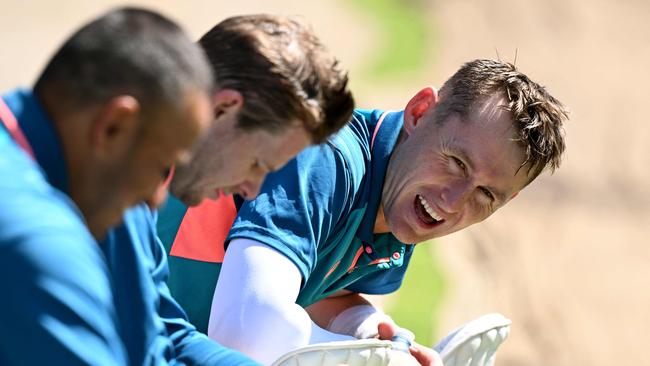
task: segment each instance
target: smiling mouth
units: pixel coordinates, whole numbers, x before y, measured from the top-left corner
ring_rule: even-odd
[[[431,226],[439,224],[445,220],[433,210],[427,200],[421,195],[417,195],[414,201],[414,204],[417,215],[420,219],[424,223]]]

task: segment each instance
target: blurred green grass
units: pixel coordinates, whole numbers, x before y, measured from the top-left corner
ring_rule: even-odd
[[[439,263],[434,242],[427,242],[417,245],[412,257],[402,286],[390,299],[386,305],[386,312],[401,326],[415,332],[417,342],[426,346],[432,346],[437,339],[433,339],[438,328],[440,306],[446,289],[444,274]]]
[[[362,78],[367,79],[395,79],[412,75],[424,66],[432,44],[433,37],[431,25],[427,23],[423,6],[418,0],[351,0],[351,4],[362,11],[374,23],[379,34],[379,47],[374,54],[368,56],[367,66],[363,68]]]

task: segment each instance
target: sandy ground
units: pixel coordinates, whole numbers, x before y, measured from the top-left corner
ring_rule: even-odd
[[[642,1],[537,1],[496,0],[491,2],[470,1],[436,2],[432,12],[440,27],[441,40],[438,72],[446,75],[464,60],[476,57],[494,57],[496,48],[503,59],[512,60],[517,50],[517,65],[547,87],[572,110],[572,119],[566,127],[568,146],[565,162],[557,174],[539,179],[508,206],[485,222],[466,231],[438,240],[439,248],[451,277],[452,293],[446,304],[444,319],[447,328],[485,312],[500,311],[512,318],[514,323],[511,335],[497,359],[499,365],[650,365],[648,328],[650,324],[650,221],[648,171],[650,160],[650,129],[645,111],[650,101],[647,86],[650,81],[650,3]]]
[[[441,84],[462,62],[475,58],[497,56],[512,61],[517,52],[517,66],[546,86],[572,109],[572,121],[567,127],[568,149],[564,166],[553,176],[544,176],[491,219],[466,231],[439,240],[436,244],[451,283],[443,315],[442,332],[485,312],[499,311],[514,319],[513,332],[498,356],[498,365],[649,365],[647,329],[650,325],[650,251],[647,237],[650,232],[650,186],[647,182],[650,159],[650,127],[645,120],[650,78],[650,3],[639,0],[561,0],[419,1],[431,18],[437,43],[427,72],[410,80],[363,91],[358,97],[360,105],[399,108],[422,83]],[[322,0],[303,2],[284,0],[262,1],[164,1],[137,1],[154,7],[180,21],[195,39],[227,15],[249,12],[269,12],[304,15],[345,65],[355,70],[363,65],[360,58],[382,42],[372,37],[378,24],[371,24],[340,2]],[[47,58],[70,31],[117,1],[0,1],[0,67],[0,90],[30,84]]]

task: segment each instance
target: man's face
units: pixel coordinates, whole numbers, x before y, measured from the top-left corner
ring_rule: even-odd
[[[279,169],[303,149],[311,144],[310,136],[301,123],[297,121],[287,128],[279,132],[270,132],[263,129],[243,130],[236,127],[238,114],[228,114],[219,118],[196,147],[190,163],[177,166],[170,188],[172,193],[187,205],[197,205],[205,198],[216,198],[220,194],[236,193],[247,199],[252,199],[256,197],[265,177],[268,173]]]
[[[484,220],[515,196],[528,183],[527,167],[519,168],[525,157],[523,148],[516,142],[512,119],[503,106],[503,99],[499,97],[490,97],[463,119],[454,113],[441,123],[433,120],[437,97],[419,118],[408,115],[408,106],[405,118],[405,127],[400,142],[390,160],[382,196],[383,215],[388,229],[402,242],[417,243],[449,234]]]
[[[107,228],[120,222],[124,209],[144,201],[156,206],[160,204],[166,195],[154,195],[173,165],[189,160],[194,141],[209,127],[212,115],[209,97],[200,92],[188,91],[181,109],[169,107],[152,113],[156,121],[141,121],[146,126],[135,138],[130,151],[103,172],[105,179],[100,183],[107,197],[98,204],[102,212],[97,219],[99,227]]]

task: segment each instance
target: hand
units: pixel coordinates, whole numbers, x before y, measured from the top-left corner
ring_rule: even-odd
[[[414,342],[409,349],[412,356],[423,366],[444,366],[442,361],[438,353],[432,349]],[[390,340],[398,331],[398,326],[391,322],[380,322],[378,325],[378,329],[379,339],[384,340]]]
[[[414,342],[409,349],[412,356],[423,366],[444,366],[439,354],[431,348],[423,346],[419,344]]]

